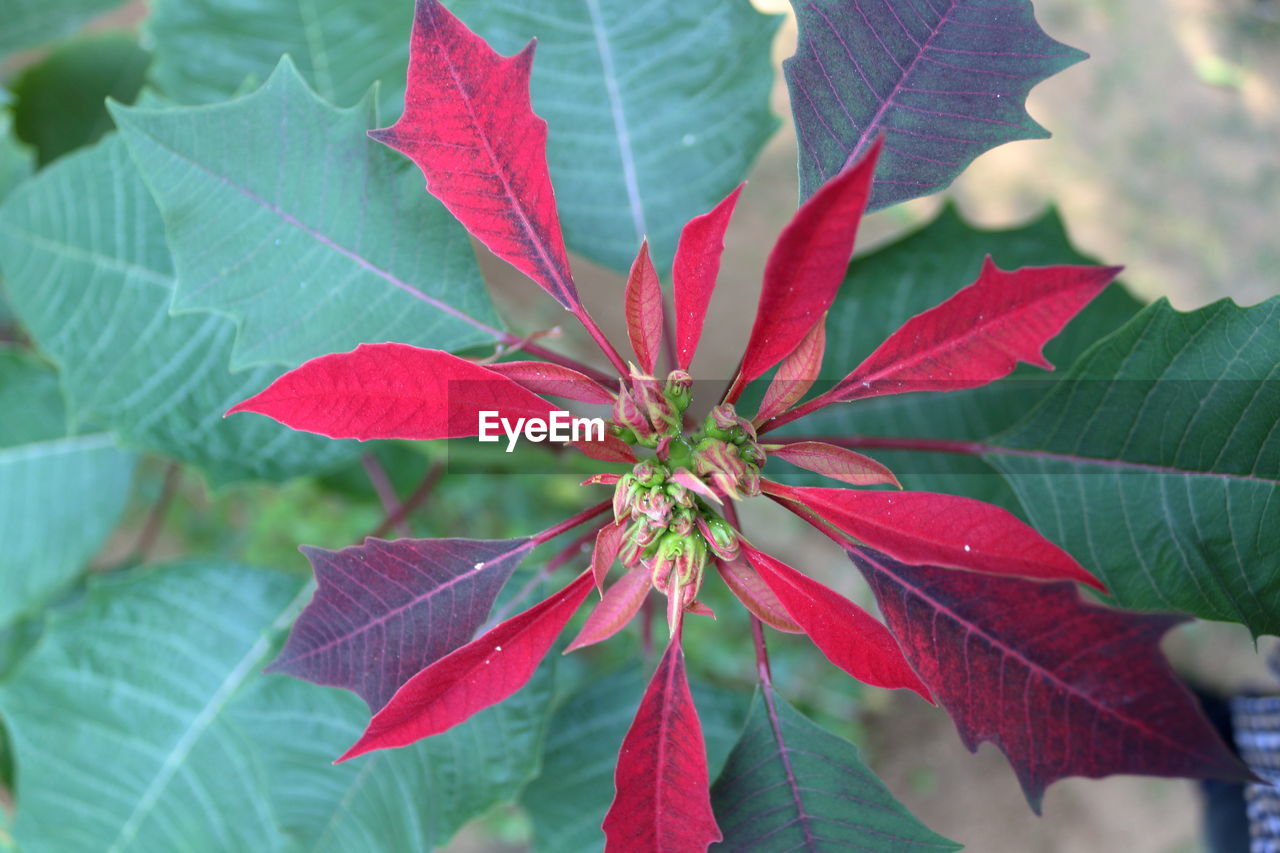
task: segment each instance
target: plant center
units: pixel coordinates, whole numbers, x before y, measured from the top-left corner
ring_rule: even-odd
[[[630,388],[623,388],[614,407],[612,432],[630,445],[653,450],[653,458],[640,461],[617,482],[613,504],[615,520],[628,521],[619,557],[628,570],[642,565],[650,571],[653,586],[670,598],[672,607],[687,608],[694,603],[709,558],[733,559],[738,553],[737,533],[712,507],[716,503],[760,494],[760,470],[765,460],[752,422],[738,415],[732,404],[722,403],[713,408],[697,428],[685,431],[685,414],[692,400],[693,378],[684,370],[672,371],[663,382],[632,369]]]

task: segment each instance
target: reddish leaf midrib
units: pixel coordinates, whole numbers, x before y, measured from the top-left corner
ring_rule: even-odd
[[[479,132],[479,136],[486,152],[519,219],[521,226],[547,272],[551,275],[560,294],[553,294],[569,303],[576,303],[572,290],[563,279],[548,255],[540,237],[527,216],[521,198],[514,193],[505,170],[501,166],[485,132]],[[461,95],[472,124],[478,131],[482,128],[474,110],[471,96],[463,86],[451,53],[443,43],[440,50],[455,87]],[[434,9],[432,14],[432,28],[438,31]],[[541,119],[529,107],[530,116],[535,122]],[[508,59],[499,57],[499,64]]]
[[[953,610],[926,593],[871,557],[866,551],[862,550],[859,555],[879,571],[892,578],[900,587],[928,604],[937,612],[964,628],[968,634],[978,636],[1001,653],[1003,657],[1015,659],[1023,664],[1029,671],[1082,701],[1088,706],[1111,717],[1168,745],[1175,751],[1202,759],[1198,753],[1186,750],[1180,742],[1167,737],[1157,729],[1151,728],[1108,705],[1098,703],[1088,694],[1081,691],[1073,684],[1060,678],[985,631],[978,625],[963,618]]]
[[[901,90],[918,63],[924,56],[933,40],[949,22],[949,17],[958,5],[956,0],[948,0],[947,5],[936,26],[921,45],[919,50],[897,80],[892,90],[882,103],[859,137],[843,164],[842,170],[850,167],[863,147],[871,137],[878,124]],[[817,11],[816,7],[810,1],[810,7]]]
[[[322,645],[285,659],[281,656],[272,664],[273,668],[294,663],[329,649],[362,633],[417,605],[441,592],[451,588],[461,581],[474,576],[475,569],[456,576],[427,592],[414,598],[406,603],[388,611],[382,615],[365,623],[356,630],[344,634]],[[497,561],[510,558],[521,551],[532,548],[534,544],[532,538],[528,538],[521,544],[509,551],[484,562],[483,568],[488,568]]]
[[[770,725],[784,770],[787,784],[792,796],[792,800],[795,806],[798,820],[804,833],[806,849],[816,850],[814,833],[810,824],[810,818],[802,800],[797,780],[790,761],[789,751],[784,740],[779,719],[773,699],[771,684],[762,684],[761,687]]]
[[[1027,313],[1044,301],[1063,295],[1069,288],[1025,303],[1011,311],[993,316],[987,320],[971,325],[959,335],[945,339],[929,347],[917,351],[886,366],[867,376],[859,377],[856,369],[831,392],[832,396],[840,394],[842,389],[866,383],[873,384],[887,378],[892,378],[892,374],[906,371],[933,357],[937,354],[960,348],[976,338],[986,338],[988,329],[1005,324]],[[1015,362],[1027,360],[1000,347],[1001,351],[1007,353]],[[996,340],[987,338],[994,345]]]

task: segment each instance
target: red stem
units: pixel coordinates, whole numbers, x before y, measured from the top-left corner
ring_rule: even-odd
[[[585,547],[593,541],[604,523],[591,528],[557,553],[521,587],[505,605],[492,615],[486,624],[491,625],[502,622],[536,589],[539,584],[557,570],[582,553]]]
[[[444,464],[438,461],[432,464],[414,491],[396,510],[388,515],[370,532],[363,538],[380,538],[406,520],[414,512],[421,508],[426,502],[444,471]]]
[[[758,428],[757,433],[762,434],[773,430],[793,421],[797,420],[817,410],[838,401],[826,399],[829,395],[824,394],[777,416]]]
[[[614,346],[584,307],[580,306],[573,312],[617,371],[619,376],[624,379],[630,374],[626,363]]]
[[[409,537],[412,532],[404,516],[400,514],[401,504],[393,486],[384,468],[372,452],[365,452],[359,460],[383,507],[385,519],[397,517],[391,525],[401,537]]]
[[[762,624],[754,615],[750,618],[757,662],[757,673],[761,688],[761,694],[765,704],[770,725],[784,770],[788,788],[797,807],[797,813],[802,815],[806,814],[801,801],[800,790],[782,732],[781,724],[776,706],[767,649]],[[812,829],[807,818],[800,821],[807,842],[806,849],[816,849],[817,845]]]
[[[580,372],[608,388],[613,389],[618,387],[618,378],[571,357],[557,353],[539,345],[525,342],[523,338],[507,333],[502,333],[500,340],[503,344],[514,346],[519,345],[521,351],[536,356],[545,360]]]
[[[532,546],[540,545],[582,524],[603,513],[612,506],[612,500],[605,500],[539,533],[532,537]]]

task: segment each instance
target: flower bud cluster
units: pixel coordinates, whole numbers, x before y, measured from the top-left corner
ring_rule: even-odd
[[[726,522],[701,505],[692,491],[670,478],[671,468],[657,461],[642,461],[620,479],[616,487],[613,506],[615,519],[628,522],[619,556],[625,568],[643,566],[649,570],[653,586],[672,600],[673,611],[686,609],[693,603],[700,588],[707,563],[713,555],[728,559],[738,553],[737,534]]]
[[[688,372],[681,370],[672,371],[664,382],[642,373],[632,366],[630,387],[621,390],[613,407],[614,433],[627,443],[656,448],[663,438],[679,436],[682,430],[684,413],[691,401],[693,380]]]
[[[765,460],[765,455],[759,445],[755,427],[750,421],[737,415],[732,404],[722,403],[714,408],[707,416],[702,432],[693,449],[694,472],[718,490],[732,498],[748,497],[760,495],[760,469]]]
[[[642,566],[649,571],[653,587],[669,597],[669,616],[674,630],[677,614],[693,605],[710,558],[733,559],[739,551],[737,532],[699,499],[718,500],[717,494],[736,499],[760,494],[760,469],[765,460],[752,422],[737,415],[732,404],[719,404],[708,414],[701,429],[689,436],[683,434],[683,420],[692,398],[692,377],[683,370],[672,371],[664,382],[631,368],[630,385],[621,389],[614,407],[613,433],[629,444],[653,448],[656,458],[638,462],[616,485],[613,502],[615,520],[626,523],[619,559],[628,570]]]

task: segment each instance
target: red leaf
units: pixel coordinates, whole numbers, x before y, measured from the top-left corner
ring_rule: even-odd
[[[674,258],[672,270],[678,364],[680,369],[687,370],[695,354],[705,318],[720,268],[724,236],[739,196],[744,185],[740,185],[709,212],[691,219],[683,228]]]
[[[1184,617],[1155,614],[1134,614],[1084,603],[1072,584],[988,577],[931,566],[908,566],[869,549],[852,547],[848,553],[870,583],[888,622],[912,665],[952,717],[965,744],[974,752],[982,741],[993,741],[1008,757],[1034,810],[1038,811],[1045,786],[1058,779],[1075,775],[1096,778],[1118,773],[1246,780],[1249,772],[1222,743],[1192,695],[1179,682],[1158,649],[1161,636]]]
[[[228,414],[247,411],[266,415],[290,427],[335,438],[378,439],[430,439],[464,437],[478,435],[480,411],[498,411],[504,418],[546,417],[553,408],[547,401],[480,365],[437,350],[424,349],[402,344],[362,344],[353,351],[320,356],[279,377],[265,390],[230,409]]]
[[[371,137],[410,157],[423,172],[429,191],[447,207],[479,241],[528,276],[571,311],[580,305],[569,267],[546,160],[546,123],[531,110],[529,88],[534,42],[514,57],[502,58],[436,0],[417,0],[411,42],[405,110],[393,127],[369,132]]]
[[[586,479],[579,484],[583,486],[600,484],[603,485],[616,485],[620,480],[622,475],[615,473],[598,473]]]
[[[859,606],[782,562],[743,543],[743,553],[793,619],[832,663],[858,680],[878,687],[911,689],[930,702],[930,692],[908,663],[892,634],[887,628]]]
[[[588,456],[598,461],[611,462],[635,463],[637,459],[629,446],[615,435],[607,431],[604,434],[603,441],[586,441],[570,442]]]
[[[836,488],[800,488],[765,482],[764,491],[788,501],[796,501],[861,542],[912,565],[935,564],[990,574],[1018,576],[1038,580],[1074,580],[1105,591],[1105,587],[1073,558],[1005,509],[973,499],[927,492],[858,491]]]
[[[764,282],[755,320],[739,372],[728,399],[734,402],[741,388],[790,354],[825,315],[846,275],[859,223],[869,196],[872,178],[882,143],[879,139],[856,165],[834,177],[802,205],[780,235],[766,263]]]
[[[662,341],[663,329],[663,297],[658,276],[650,257],[646,239],[642,244],[630,271],[625,292],[625,309],[629,338],[642,370],[647,375],[654,375]]]
[[[627,572],[612,585],[590,614],[579,633],[566,649],[566,654],[580,648],[607,640],[624,627],[638,612],[651,586],[650,570],[640,566]]]
[[[591,572],[584,572],[566,587],[418,672],[396,692],[388,704],[374,715],[362,737],[337,760],[344,761],[377,749],[399,747],[448,730],[483,709],[501,702],[524,686],[592,587]]]
[[[777,630],[789,633],[803,633],[803,629],[791,618],[784,606],[757,572],[740,555],[732,560],[716,560],[716,565],[723,580],[742,604],[759,619]]]
[[[614,521],[600,529],[597,534],[591,560],[591,570],[597,588],[603,591],[603,586],[609,572],[616,559],[622,545],[627,524],[623,521]]]
[[[825,313],[823,318],[810,330],[793,352],[784,359],[768,388],[753,422],[758,426],[782,413],[798,402],[808,391],[819,376],[825,348]]]
[[[683,656],[677,636],[671,641],[650,682],[634,720],[623,741],[615,773],[615,797],[602,825],[607,838],[606,853],[635,853],[639,851],[669,851],[673,853],[704,850],[722,837],[711,808],[705,746],[698,717],[688,686]]]
[[[306,547],[302,549],[312,564],[318,585],[316,593],[293,627],[286,645],[267,671],[281,671],[318,684],[343,687],[359,694],[376,712],[412,675],[470,640],[487,617],[496,596],[534,544],[531,538],[500,540],[433,539],[367,540],[363,544],[335,551]]]
[[[901,487],[900,483],[889,469],[873,459],[845,448],[816,441],[803,441],[768,447],[767,453],[769,457],[778,457],[797,466],[852,485],[861,486],[888,484]]]
[[[544,361],[511,361],[485,364],[485,368],[508,378],[530,391],[540,395],[547,395],[592,404],[613,405],[615,398],[614,394],[594,380],[579,372],[570,368]]]
[[[1007,272],[999,270],[988,256],[978,279],[944,302],[908,320],[849,375],[822,398],[828,402],[847,401],[886,394],[914,391],[950,390],[980,386],[1010,374],[1020,360],[1051,370],[1053,366],[1043,357],[1043,346],[1120,273],[1121,267],[1075,266],[1033,267]]]

